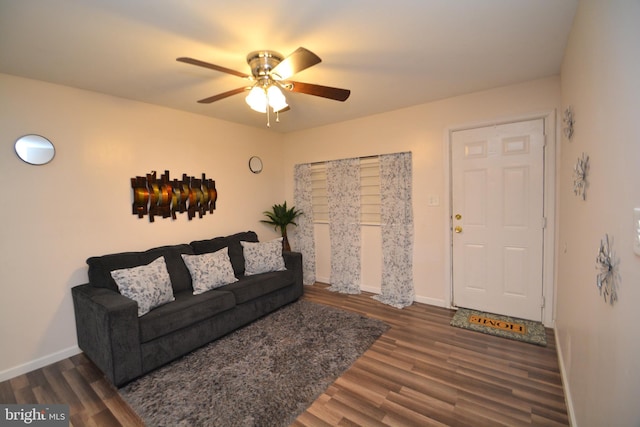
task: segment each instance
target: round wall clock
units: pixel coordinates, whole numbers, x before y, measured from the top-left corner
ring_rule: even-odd
[[[252,156],[249,160],[249,168],[252,172],[256,174],[260,173],[263,169],[263,165],[262,160],[258,157],[256,156]]]

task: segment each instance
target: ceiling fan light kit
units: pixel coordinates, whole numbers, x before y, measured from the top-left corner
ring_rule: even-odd
[[[260,113],[267,113],[267,107],[271,107],[274,112],[278,112],[287,107],[288,105],[285,97],[281,90],[276,85],[271,85],[266,88],[258,86],[253,86],[245,99],[247,104],[254,110]]]
[[[230,74],[247,79],[253,83],[249,87],[245,86],[199,100],[198,103],[211,103],[250,90],[245,99],[246,103],[255,111],[267,114],[267,127],[270,126],[269,114],[271,109],[276,115],[279,122],[279,112],[287,111],[289,107],[282,90],[312,95],[343,102],[351,95],[349,90],[306,83],[287,81],[290,77],[299,72],[321,62],[320,58],[312,52],[301,47],[285,58],[277,52],[268,50],[250,52],[247,56],[247,62],[251,70],[251,75],[195,59],[184,57],[177,58],[178,61]]]

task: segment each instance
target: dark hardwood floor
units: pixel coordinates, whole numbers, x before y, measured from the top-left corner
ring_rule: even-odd
[[[557,358],[554,336],[552,330],[547,330],[547,348],[486,335],[448,326],[454,311],[417,303],[400,311],[373,300],[371,294],[345,295],[326,291],[326,285],[317,284],[306,288],[304,299],[360,313],[386,322],[392,327],[294,422],[294,426],[516,426],[524,425],[569,426]],[[70,405],[71,426],[138,426],[143,424],[98,370],[84,355],[80,354],[40,369],[0,383],[0,403],[66,403]]]

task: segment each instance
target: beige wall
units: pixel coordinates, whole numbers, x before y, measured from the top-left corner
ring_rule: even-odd
[[[640,322],[640,257],[633,253],[634,229],[631,210],[640,207],[640,7],[639,1],[604,1],[580,0],[562,67],[562,101],[564,106],[572,105],[575,113],[575,133],[571,142],[565,140],[562,144],[560,187],[560,249],[558,257],[557,334],[576,426],[637,426],[640,422],[640,334],[637,326]],[[611,307],[597,292],[595,261],[600,242],[606,232],[613,238],[613,249],[619,262],[620,283],[618,303]],[[583,152],[590,156],[587,198],[584,202],[573,195],[572,167]]]
[[[293,201],[293,168],[295,164],[301,163],[406,151],[411,151],[413,160],[413,192],[415,237],[414,250],[414,281],[417,301],[440,305],[448,301],[448,284],[446,278],[446,235],[448,223],[446,219],[446,160],[445,149],[448,129],[462,126],[506,120],[560,108],[560,78],[554,77],[523,84],[510,86],[466,95],[333,125],[285,135],[284,155],[285,187],[287,198]],[[361,257],[379,259],[379,248],[375,245],[366,248]],[[326,260],[328,238],[323,237],[324,247],[319,248],[317,256]],[[436,196],[440,202],[439,206],[428,206],[429,196]],[[363,278],[373,276],[368,272],[363,272]],[[375,287],[375,283],[364,283],[368,287]],[[367,229],[368,237],[375,238]]]
[[[4,190],[3,205],[0,211],[0,275],[2,279],[0,305],[0,381],[78,352],[70,287],[87,281],[85,259],[90,256],[128,250],[142,250],[159,245],[181,243],[249,229],[256,230],[262,239],[276,237],[271,228],[259,223],[263,212],[284,198],[281,135],[269,131],[245,127],[196,115],[88,92],[0,74],[0,181]],[[152,172],[168,170],[177,178],[184,174],[215,178],[219,196],[215,214],[190,221],[182,214],[175,221],[159,218],[152,224],[131,214],[131,177]],[[31,166],[20,161],[14,153],[13,142],[27,132],[47,136],[57,146],[55,159],[45,166]],[[247,166],[250,155],[260,155],[266,165],[260,175],[251,174]]]

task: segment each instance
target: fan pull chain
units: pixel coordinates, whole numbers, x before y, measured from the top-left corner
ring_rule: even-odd
[[[267,90],[265,88],[265,94],[267,102],[266,104],[267,122],[267,127],[270,128],[270,123],[269,100],[269,95]]]

